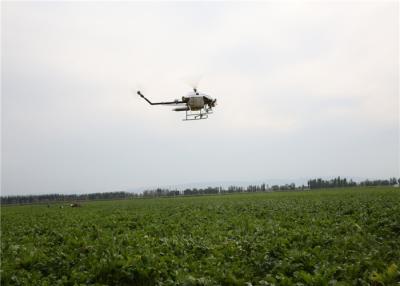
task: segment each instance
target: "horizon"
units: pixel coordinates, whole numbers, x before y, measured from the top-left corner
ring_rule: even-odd
[[[98,192],[75,193],[71,192],[57,193],[58,192],[48,193],[26,193],[15,195],[0,195],[1,197],[24,196],[62,195],[86,195],[98,193],[116,193],[121,192],[133,194],[142,194],[147,191],[152,191],[158,189],[173,191],[183,191],[186,189],[193,189],[220,188],[225,190],[231,187],[241,187],[246,188],[254,185],[258,186],[265,184],[269,189],[274,186],[281,186],[294,184],[296,188],[304,186],[308,186],[308,181],[321,179],[327,181],[332,181],[338,178],[345,179],[349,182],[354,182],[358,184],[368,181],[390,180],[391,178],[400,179],[395,177],[385,178],[367,178],[339,176],[335,176],[333,177],[298,178],[296,179],[273,179],[249,181],[227,181],[205,182],[199,182],[185,183],[173,185],[139,187],[134,189],[130,188],[123,190],[113,190]]]

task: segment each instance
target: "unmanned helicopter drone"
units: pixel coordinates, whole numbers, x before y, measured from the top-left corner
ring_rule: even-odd
[[[217,100],[208,95],[198,92],[197,88],[193,87],[193,92],[191,92],[185,96],[183,96],[181,100],[175,99],[174,101],[166,102],[152,102],[143,95],[141,91],[137,91],[137,94],[144,99],[151,105],[178,105],[179,107],[174,108],[173,111],[185,111],[186,115],[182,121],[207,119],[209,114],[212,114],[213,112],[212,108],[216,106]]]

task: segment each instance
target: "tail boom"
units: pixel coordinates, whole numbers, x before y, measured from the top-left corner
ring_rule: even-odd
[[[170,105],[184,103],[183,101],[175,100],[176,101],[164,102],[152,102],[148,99],[139,91],[137,91],[137,94],[145,100],[151,105]]]

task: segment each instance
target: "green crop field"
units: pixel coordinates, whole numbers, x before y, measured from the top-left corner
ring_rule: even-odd
[[[338,189],[302,192],[264,193],[108,201],[83,203],[81,208],[60,208],[60,204],[1,207],[1,285],[400,285],[400,188],[362,188],[351,189]]]

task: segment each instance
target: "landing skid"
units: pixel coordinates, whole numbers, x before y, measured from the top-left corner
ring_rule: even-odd
[[[196,112],[190,111],[186,111],[186,115],[183,121],[200,120],[206,119],[208,118],[208,114],[212,114],[212,111],[209,109],[203,109]]]

